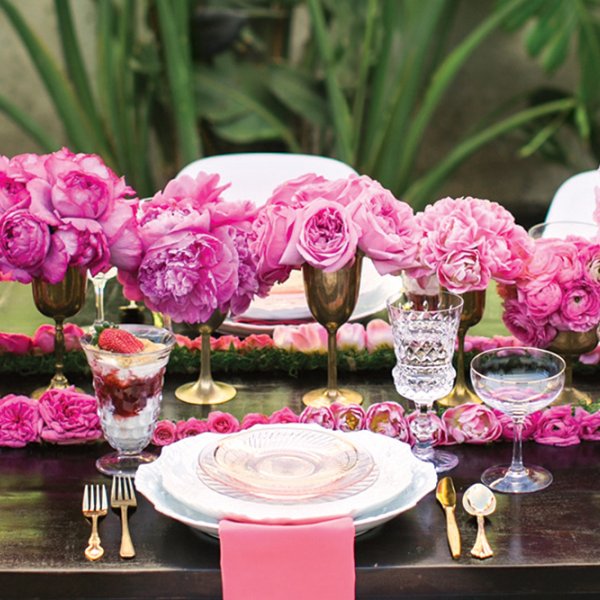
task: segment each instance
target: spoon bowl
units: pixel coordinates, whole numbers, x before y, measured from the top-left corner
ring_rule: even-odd
[[[478,528],[477,537],[474,545],[471,551],[471,555],[477,558],[484,559],[493,556],[493,552],[487,540],[485,533],[485,524],[484,517],[493,513],[496,508],[496,499],[492,491],[480,483],[476,483],[467,489],[463,496],[463,507],[467,513],[477,518]]]

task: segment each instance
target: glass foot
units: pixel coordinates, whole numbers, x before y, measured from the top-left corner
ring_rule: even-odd
[[[306,406],[319,407],[328,407],[335,403],[344,405],[361,404],[363,400],[362,395],[356,391],[343,388],[332,390],[325,388],[309,391],[302,397],[302,401]]]
[[[110,453],[99,458],[95,464],[97,469],[105,475],[112,476],[134,476],[139,466],[153,462],[157,457],[157,455],[147,451],[143,451],[138,454],[131,455],[123,454],[116,452]]]
[[[446,472],[456,467],[459,461],[457,456],[447,451],[435,450],[429,452],[427,456],[423,456],[413,450],[413,454],[420,460],[425,462],[429,462],[433,464],[437,473]]]
[[[211,382],[197,381],[197,382],[185,384],[177,388],[174,395],[180,400],[189,404],[202,405],[215,405],[227,402],[231,400],[236,396],[237,390],[231,385],[221,382]]]
[[[487,469],[481,476],[481,481],[491,489],[499,492],[517,494],[535,492],[546,488],[552,483],[553,477],[551,473],[542,467],[529,465],[521,472],[514,473],[510,471],[510,465],[498,465]]]

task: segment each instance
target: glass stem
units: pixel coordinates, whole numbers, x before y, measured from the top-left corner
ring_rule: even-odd
[[[522,444],[523,420],[514,421],[514,435],[512,459],[510,470],[510,476],[520,477],[526,474],[526,470],[523,464],[522,455]]]
[[[411,427],[412,432],[415,437],[416,441],[413,451],[414,455],[421,460],[430,461],[433,456],[433,431],[432,424],[429,412],[432,408],[432,404],[417,404],[418,413],[416,417],[412,422]]]
[[[458,336],[457,368],[456,369],[457,373],[455,385],[455,390],[462,392],[466,390],[465,365],[464,349],[465,343],[466,329],[460,328],[459,327]]]
[[[104,308],[104,291],[106,284],[106,280],[104,279],[98,280],[94,279],[95,304],[96,312],[96,317],[95,324],[101,324],[105,321]]]
[[[51,381],[50,388],[65,388],[68,384],[66,377],[64,375],[64,359],[65,343],[63,325],[63,319],[55,319],[55,373]]]
[[[201,339],[201,364],[199,382],[202,389],[207,392],[212,388],[213,384],[211,369],[211,352],[210,341],[211,327],[204,325],[200,327]]]
[[[327,395],[333,398],[338,394],[337,386],[337,350],[336,329],[333,327],[328,327],[328,368],[327,391]]]

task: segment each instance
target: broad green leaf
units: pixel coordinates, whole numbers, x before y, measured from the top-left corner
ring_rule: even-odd
[[[237,119],[224,123],[214,125],[214,129],[222,139],[235,143],[242,144],[246,144],[258,141],[272,140],[280,138],[280,131],[254,113],[249,113]]]

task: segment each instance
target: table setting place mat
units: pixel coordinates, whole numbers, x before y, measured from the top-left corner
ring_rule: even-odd
[[[236,434],[205,433],[182,440],[164,448],[156,461],[139,468],[135,479],[136,487],[153,505],[158,512],[185,524],[200,534],[220,538],[222,583],[225,600],[256,599],[267,600],[279,598],[284,590],[287,598],[354,598],[354,537],[386,522],[414,505],[435,487],[437,479],[433,466],[415,459],[406,443],[368,431],[352,432],[334,432],[309,424],[260,425]],[[366,485],[356,485],[351,470],[359,468],[365,472]],[[202,469],[203,457],[210,456],[211,468]],[[331,474],[331,490],[322,481]],[[252,485],[253,469],[258,473],[257,483]],[[268,491],[264,495],[260,487],[261,477]],[[321,473],[318,466],[321,460],[327,465]],[[258,455],[257,462],[245,455]],[[286,435],[286,431],[291,444],[286,448]]]

